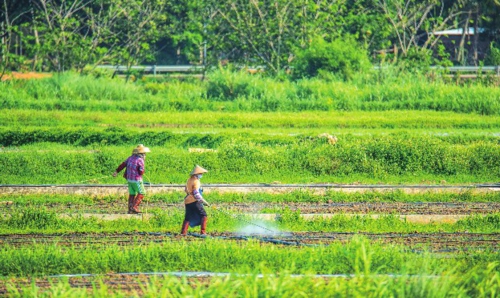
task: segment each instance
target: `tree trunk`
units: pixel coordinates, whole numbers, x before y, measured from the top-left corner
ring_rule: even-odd
[[[37,50],[36,51],[34,54],[32,69],[32,70],[36,71],[37,70],[36,68],[38,64],[38,54],[40,45],[40,41],[38,31],[36,27],[36,25],[34,25],[34,33],[36,45]],[[42,71],[40,70],[39,70],[37,71]]]
[[[470,19],[472,11],[470,9],[463,27],[463,30],[456,58],[457,62],[458,61],[462,64],[464,64],[465,60],[465,47],[464,49],[465,42],[469,28],[468,24],[469,24]]]
[[[479,33],[480,35],[479,28],[479,24],[481,13],[481,5],[482,4],[478,3],[475,16],[474,25],[473,45],[473,62],[476,67],[478,64],[478,49]]]

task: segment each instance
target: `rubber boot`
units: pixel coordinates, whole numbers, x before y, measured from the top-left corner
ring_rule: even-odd
[[[135,196],[133,195],[129,195],[128,202],[128,214],[133,214],[134,212],[133,208],[135,199]]]
[[[188,234],[187,233],[189,226],[189,221],[187,221],[185,220],[182,225],[181,234],[182,235],[184,236]]]
[[[134,212],[136,213],[140,213],[140,212],[138,208],[138,207],[142,201],[144,197],[144,195],[140,194],[138,194],[135,198],[133,209]]]
[[[207,221],[207,217],[205,216],[204,215],[201,219],[201,231],[200,229],[201,235],[206,235],[206,229]]]

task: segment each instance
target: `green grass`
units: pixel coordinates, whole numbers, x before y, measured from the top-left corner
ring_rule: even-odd
[[[196,132],[208,130],[219,133],[233,131],[240,132],[246,129],[259,129],[255,133],[264,133],[277,129],[276,133],[292,132],[313,134],[319,131],[344,134],[347,132],[392,131],[396,129],[426,130],[443,130],[464,131],[471,130],[478,133],[483,130],[492,132],[500,128],[500,117],[461,113],[445,112],[396,110],[390,111],[333,111],[262,113],[264,112],[230,112],[194,111],[178,112],[174,111],[137,113],[131,112],[92,112],[21,110],[0,110],[0,121],[6,128],[22,123],[22,127],[40,127],[44,128],[63,127],[76,127],[117,126],[122,128],[146,128],[150,130],[162,131],[166,129],[173,132]]]
[[[234,275],[226,277],[215,277],[205,282],[196,280],[169,276],[152,277],[148,282],[137,280],[141,286],[140,292],[113,289],[113,285],[105,285],[98,276],[94,282],[94,287],[90,290],[72,287],[67,279],[55,280],[53,286],[49,289],[42,289],[35,286],[21,286],[14,281],[8,281],[9,297],[22,297],[26,296],[47,297],[118,297],[131,296],[158,297],[305,297],[436,297],[494,297],[500,289],[500,279],[498,263],[491,263],[486,268],[475,267],[466,274],[450,272],[443,276],[431,277],[424,275],[391,277],[393,276],[367,275],[356,276],[349,278],[333,278],[325,279],[312,276],[296,277],[286,272],[274,273],[267,273],[261,276],[257,273],[246,275]]]
[[[357,215],[353,216],[342,214],[335,215],[330,218],[316,218],[312,220],[306,220],[300,216],[300,211],[291,211],[285,207],[279,211],[277,221],[258,220],[234,211],[224,209],[218,210],[207,208],[210,223],[209,228],[210,232],[238,231],[251,223],[268,227],[273,230],[288,232],[313,231],[333,232],[408,233],[419,232],[423,233],[446,232],[460,232],[467,231],[471,232],[494,233],[500,232],[500,213],[494,213],[483,215],[471,215],[464,218],[455,223],[414,223],[402,220],[395,214],[386,214],[374,219],[369,215]],[[169,232],[177,234],[184,217],[184,211],[180,208],[172,208],[165,210],[149,209],[144,205],[142,210],[156,215],[150,219],[137,218],[110,220],[100,220],[95,217],[85,218],[78,213],[71,214],[72,218],[62,218],[54,211],[43,208],[30,206],[17,208],[6,216],[0,219],[0,227],[5,234],[56,233],[88,232],[99,233],[141,231]]]
[[[211,74],[211,79],[203,82],[196,81],[178,82],[180,81],[156,82],[140,81],[136,83],[127,83],[120,79],[96,78],[68,73],[57,75],[51,78],[38,80],[2,82],[0,90],[0,109],[15,109],[89,111],[262,111],[268,112],[303,111],[354,111],[429,110],[498,115],[500,92],[496,87],[479,83],[462,86],[427,79],[423,76],[403,75],[381,79],[380,73],[373,73],[368,77],[358,78],[348,82],[339,81],[305,80],[295,82],[249,75],[241,73],[221,72]]]
[[[305,247],[300,248],[259,243],[255,241],[233,242],[208,239],[204,241],[180,241],[158,244],[152,243],[134,246],[121,247],[113,244],[102,246],[87,246],[83,249],[78,247],[62,247],[55,244],[35,244],[31,246],[15,247],[6,244],[0,248],[0,268],[3,276],[44,276],[58,274],[129,272],[207,271],[218,272],[252,273],[257,268],[262,272],[288,272],[298,274],[371,274],[375,273],[410,274],[436,274],[456,269],[465,272],[475,265],[485,265],[498,259],[498,253],[479,252],[475,253],[459,253],[446,258],[435,258],[429,253],[417,254],[405,251],[404,246],[372,243],[362,238],[356,238],[347,243],[333,243],[329,246]]]
[[[0,167],[4,169],[0,179],[0,184],[83,184],[96,180],[100,183],[124,183],[123,178],[119,177],[113,179],[110,175],[130,154],[134,144],[143,143],[151,147],[152,152],[148,156],[146,162],[146,181],[156,184],[168,183],[183,184],[195,163],[203,166],[210,171],[203,179],[203,183],[307,183],[420,184],[453,184],[494,183],[500,181],[500,146],[496,140],[481,140],[452,144],[434,137],[397,134],[385,136],[382,140],[378,136],[362,137],[349,136],[332,145],[324,139],[304,138],[285,143],[274,142],[265,144],[255,143],[241,136],[237,139],[219,142],[215,139],[200,139],[196,142],[213,144],[215,151],[191,152],[184,146],[176,146],[168,143],[169,137],[157,140],[157,145],[151,145],[147,142],[133,142],[128,146],[109,146],[104,142],[90,146],[75,146],[47,143],[5,148],[0,152]]]
[[[420,193],[406,193],[402,190],[381,191],[345,192],[334,190],[326,190],[326,194],[318,194],[313,191],[305,189],[276,194],[263,192],[237,193],[210,191],[206,189],[204,194],[213,203],[229,204],[234,203],[272,203],[276,204],[297,203],[350,203],[354,202],[361,203],[395,202],[402,203],[442,202],[457,203],[484,203],[491,202],[500,203],[500,192],[481,192],[474,189],[458,192],[436,191],[431,190]],[[64,206],[70,205],[74,208],[81,206],[90,206],[97,203],[120,204],[126,201],[126,196],[118,194],[114,195],[101,194],[89,195],[48,193],[44,194],[0,194],[0,201],[12,201],[15,207],[32,206],[42,206],[47,204]],[[164,203],[175,204],[180,203],[185,195],[181,190],[156,194],[147,194],[146,199],[148,203]],[[127,190],[124,185],[123,192]]]
[[[0,118],[0,143],[3,147],[0,153],[0,166],[6,170],[0,178],[0,183],[61,184],[98,180],[102,183],[111,183],[116,180],[102,177],[113,171],[137,143],[144,143],[154,150],[148,157],[148,176],[152,183],[183,183],[193,164],[201,164],[211,170],[204,181],[211,183],[417,183],[433,184],[448,183],[453,184],[498,182],[500,178],[499,134],[500,117],[495,113],[457,108],[470,100],[476,105],[493,108],[496,89],[481,85],[455,86],[413,78],[389,77],[375,84],[356,79],[349,83],[320,81],[276,82],[268,78],[249,77],[239,74],[227,78],[242,94],[225,98],[209,84],[224,85],[224,77],[217,76],[218,82],[171,82],[167,83],[149,82],[126,84],[119,80],[95,79],[66,74],[41,81],[16,81],[2,83],[0,93],[7,97],[16,97],[16,107],[4,106]],[[206,101],[210,105],[242,105],[234,109],[213,109],[203,104],[198,108],[180,107],[151,110],[137,106],[161,101],[167,105],[173,95],[189,101],[189,105]],[[84,109],[29,107],[30,99],[41,105],[44,101],[65,102],[81,105]],[[314,104],[319,101],[330,101],[333,106],[343,101],[354,109],[328,108],[320,112]],[[338,143],[332,146],[317,136],[324,132],[338,136]],[[259,105],[277,103],[277,109],[261,110]],[[93,103],[110,104],[109,108],[93,109]],[[192,147],[215,150],[206,152],[188,152]],[[427,100],[435,100],[435,107],[423,108]],[[313,105],[309,108],[287,109],[293,105]],[[387,110],[385,104],[398,104]],[[374,110],[372,105],[383,105]]]
[[[183,184],[195,163],[209,169],[202,183],[294,183],[469,184],[500,181],[500,117],[500,92],[498,88],[480,83],[457,85],[417,76],[395,75],[391,72],[357,76],[350,82],[309,80],[295,82],[235,73],[214,73],[208,81],[141,81],[133,83],[66,73],[42,80],[0,82],[0,184],[124,183],[123,177],[112,178],[111,174],[139,142],[152,148],[146,162],[146,182]],[[454,296],[495,297],[500,291],[498,251],[471,251],[438,257],[429,253],[411,253],[403,246],[379,243],[357,238],[344,244],[312,247],[284,247],[253,242],[222,242],[215,239],[144,244],[122,247],[106,244],[81,247],[37,244],[18,247],[3,244],[0,248],[0,275],[5,276],[46,276],[51,274],[156,271],[223,271],[250,275],[215,280],[208,286],[194,285],[176,278],[168,278],[159,285],[149,284],[144,290],[148,295],[187,296],[292,296],[301,294],[326,297],[335,296],[397,296],[440,297]],[[149,220],[136,219],[108,221],[82,217],[60,218],[56,209],[65,205],[81,207],[101,202],[112,204],[121,200],[110,196],[70,196],[50,195],[0,195],[0,200],[14,200],[15,204],[0,221],[0,229],[4,234],[107,233],[133,231],[178,233],[183,217],[182,207],[161,210],[144,207],[157,215]],[[397,233],[473,232],[500,233],[500,214],[472,215],[454,224],[416,224],[402,221],[393,213],[375,219],[365,216],[350,217],[341,213],[329,219],[303,220],[299,213],[283,208],[277,221],[262,223],[283,231],[307,231]],[[298,191],[285,194],[207,194],[212,203],[265,202],[280,204],[288,202],[499,202],[497,193],[405,194],[401,192],[349,194],[330,191],[324,196]],[[10,296],[85,296],[62,281],[41,294],[36,287],[27,287],[20,292],[11,288]],[[238,231],[245,224],[231,216],[209,209],[209,232]],[[354,273],[357,277],[325,281],[312,278],[290,278],[289,273],[309,274]],[[180,193],[149,195],[150,202],[179,203]],[[322,133],[336,135],[339,141],[334,146],[317,136]],[[204,152],[188,152],[190,146],[214,150]],[[109,294],[104,287],[93,292],[96,296]],[[416,275],[394,278],[376,274]],[[256,273],[268,274],[263,278],[255,278]],[[439,278],[424,278],[436,274]]]

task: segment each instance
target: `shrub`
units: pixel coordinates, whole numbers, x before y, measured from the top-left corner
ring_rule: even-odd
[[[293,74],[294,78],[316,77],[318,76],[328,78],[333,74],[338,76],[346,80],[351,79],[354,73],[368,69],[371,66],[368,57],[367,53],[350,35],[345,37],[336,39],[330,42],[318,37],[314,39],[306,49],[297,51],[293,66],[294,67]]]
[[[489,65],[500,65],[500,47],[497,47],[495,43],[491,43],[490,46],[490,51],[488,56],[486,60],[486,63]]]

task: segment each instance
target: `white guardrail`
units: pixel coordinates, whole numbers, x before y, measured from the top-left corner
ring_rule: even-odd
[[[500,75],[500,66],[455,66],[451,67],[435,66],[430,66],[430,69],[446,71],[451,73],[455,73],[459,72],[464,73],[475,73],[494,72],[498,75]],[[382,67],[378,66],[375,66],[374,69],[379,69]]]
[[[133,70],[148,72],[155,74],[155,75],[160,72],[200,72],[204,70],[204,66],[200,65],[163,65],[165,66],[157,65],[131,66],[130,68],[126,66],[122,65],[99,65],[95,68],[113,70],[117,72],[123,72]]]
[[[133,66],[129,67],[122,65],[99,65],[95,68],[113,70],[117,72],[123,72],[132,70],[148,72],[155,74],[163,72],[173,72],[171,73],[180,72],[202,72],[206,68],[202,65],[153,65]],[[468,73],[491,72],[495,72],[497,76],[500,76],[500,66],[458,66],[450,67],[432,66],[429,68],[433,69],[446,71],[451,73],[455,73],[459,72]],[[248,67],[249,70],[258,70],[264,68],[256,65],[255,67]],[[374,69],[380,69],[380,66],[374,66]]]

